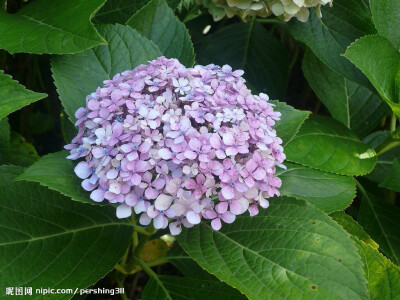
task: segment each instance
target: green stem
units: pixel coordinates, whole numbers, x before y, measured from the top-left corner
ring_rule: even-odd
[[[398,146],[400,146],[400,127],[396,128],[385,141],[377,147],[376,148],[375,150],[378,156]]]
[[[140,256],[141,253],[150,237],[157,231],[153,226],[148,226],[146,229],[140,228],[144,230],[138,242],[134,248],[133,247],[133,252],[127,263],[126,268],[126,272],[130,274],[134,271],[135,267],[134,256]],[[136,232],[136,228],[135,226],[135,230]]]
[[[140,266],[141,266],[144,271],[149,277],[154,279],[164,291],[167,296],[166,299],[168,299],[172,300],[171,296],[170,296],[168,291],[163,284],[156,273],[142,260],[136,257],[134,257],[134,261]]]
[[[396,128],[397,117],[396,117],[395,113],[392,113],[391,119],[390,130],[392,132],[394,132]]]
[[[116,281],[119,288],[124,290],[124,282],[125,276],[124,278],[118,279]],[[125,293],[126,292],[120,294],[121,298],[121,299],[125,300],[129,300],[129,299]]]
[[[135,232],[145,235],[147,235],[152,236],[150,235],[154,234],[154,231],[148,231],[146,227],[142,227],[137,225],[133,225]]]

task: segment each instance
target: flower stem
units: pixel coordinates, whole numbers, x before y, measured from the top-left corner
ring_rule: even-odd
[[[139,265],[141,266],[144,271],[149,277],[154,279],[164,291],[167,296],[166,300],[167,299],[173,300],[172,299],[169,295],[169,293],[168,291],[163,284],[156,273],[151,269],[149,265],[148,265],[142,260],[136,257],[134,257],[134,261]]]

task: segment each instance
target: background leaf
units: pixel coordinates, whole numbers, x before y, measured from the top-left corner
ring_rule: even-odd
[[[0,250],[2,257],[0,264],[0,297],[4,297],[5,287],[10,286],[30,286],[36,288],[51,286],[53,288],[84,288],[94,283],[112,269],[125,252],[132,233],[131,225],[116,218],[114,207],[96,207],[72,201],[35,183],[23,182],[13,182],[14,178],[22,172],[22,168],[2,166],[0,170],[0,226],[2,230],[0,237]],[[70,295],[57,295],[61,299],[69,299]],[[42,295],[36,295],[36,299],[41,299]]]
[[[16,81],[12,80],[11,76],[5,74],[1,69],[0,72],[0,119],[17,110],[29,104],[41,99],[45,98],[47,95],[43,93],[36,93],[27,89]]]
[[[296,39],[306,44],[314,53],[318,58],[333,70],[355,82],[361,84],[368,86],[369,84],[365,76],[343,57],[340,55],[343,54],[350,43],[364,35],[376,33],[371,17],[371,13],[365,4],[363,0],[335,0],[334,4],[331,8],[327,5],[322,7],[321,10],[323,17],[320,19],[314,9],[310,9],[310,16],[308,21],[304,23],[294,20],[288,23],[290,31]]]
[[[391,171],[393,165],[393,161],[395,158],[400,159],[400,147],[396,147],[378,156],[377,157],[377,163],[372,172],[365,177],[368,179],[379,183],[383,181]],[[372,147],[375,148],[381,144],[385,140],[389,137],[390,133],[389,131],[377,131],[367,136],[362,142],[368,144]]]
[[[188,254],[192,257],[205,269],[230,285],[235,287],[245,294],[250,299],[275,299],[280,298],[293,299],[297,298],[332,299],[367,299],[361,264],[358,254],[347,233],[339,226],[329,218],[311,205],[305,202],[288,198],[272,198],[270,207],[254,217],[244,216],[238,216],[233,224],[223,226],[220,231],[215,231],[207,224],[203,223],[188,230],[183,230],[182,234],[177,237],[180,244]]]
[[[393,166],[389,174],[380,185],[382,187],[384,187],[395,191],[400,192],[400,165],[399,161],[395,159],[393,163]]]
[[[288,54],[286,49],[281,42],[259,24],[255,21],[247,24],[243,23],[239,23],[226,26],[219,30],[203,38],[201,43],[195,45],[198,63],[205,65],[213,63],[219,65],[229,64],[235,69],[243,69],[245,72],[244,77],[247,81],[247,86],[252,89],[253,93],[263,92],[269,95],[271,99],[284,99],[288,81],[289,63]]]
[[[353,43],[346,51],[345,56],[361,70],[369,79],[381,96],[383,100],[385,100],[396,114],[400,117],[400,105],[397,98],[396,84],[395,82],[400,63],[400,54],[396,48],[385,38],[379,35],[372,35],[361,38]]]
[[[99,86],[103,86],[103,81],[111,78],[116,74],[126,70],[132,69],[139,65],[147,62],[161,56],[161,52],[155,44],[143,37],[130,27],[121,25],[105,25],[99,27],[99,32],[104,36],[108,43],[108,46],[99,46],[80,54],[53,57],[52,64],[53,77],[65,111],[71,120],[75,120],[74,113],[80,107],[85,106],[85,100],[86,96],[95,91]]]
[[[33,145],[25,140],[25,138],[19,134],[15,132],[11,131],[10,136],[10,145],[7,154],[7,163],[9,164],[27,167],[36,161],[39,157]]]
[[[128,20],[126,24],[137,30],[141,34],[145,37],[153,41],[159,48],[162,53],[168,58],[177,58],[184,66],[191,67],[194,63],[195,56],[193,46],[188,31],[176,16],[165,0],[152,0],[144,7]]]
[[[89,21],[99,7],[103,4],[105,0],[71,0],[67,1],[61,0],[38,0],[30,3],[20,10],[15,14],[10,14],[0,11],[0,48],[4,49],[11,53],[22,52],[40,54],[44,53],[59,54],[74,53],[81,52],[94,46],[105,43],[94,27]]]
[[[331,212],[346,209],[355,197],[355,183],[352,177],[344,176],[330,173],[287,162],[284,162],[288,170],[279,169],[276,174],[282,181],[282,186],[279,190],[282,195],[289,196],[308,201],[320,209],[326,212]]]
[[[221,282],[213,280],[207,280],[195,278],[168,276],[158,276],[158,278],[163,284],[168,291],[171,298],[170,299],[193,299],[191,300],[202,299],[216,300],[227,299],[246,299],[246,297],[233,288]],[[143,292],[141,299],[144,300],[165,299],[169,299],[164,290],[160,286],[153,277],[147,284]]]
[[[370,5],[373,18],[375,26],[380,34],[384,36],[388,39],[399,49],[400,47],[400,2],[395,0],[370,0]]]
[[[326,171],[344,175],[363,175],[369,173],[375,165],[376,161],[376,154],[374,150],[367,145],[361,143],[356,135],[343,125],[327,117],[316,115],[312,115],[304,123],[297,134],[285,148],[285,153],[288,160],[294,162]]]
[[[93,204],[97,204],[89,198],[90,192],[85,191],[81,186],[81,181],[74,172],[76,164],[75,162],[65,158],[70,154],[65,150],[59,152],[46,155],[42,157],[35,163],[21,174],[16,180],[37,182],[44,186],[61,193],[62,194],[69,197],[73,200]]]
[[[6,157],[10,142],[10,126],[8,122],[8,118],[7,117],[0,120],[0,164],[2,164],[6,163]]]
[[[358,216],[358,220],[365,230],[379,245],[382,252],[397,264],[400,262],[400,229],[397,221],[400,217],[400,208],[385,202],[385,200],[366,190],[361,185],[360,187],[362,194],[362,198]],[[380,191],[379,195],[383,195]]]
[[[380,123],[382,119],[388,111],[388,107],[375,92],[366,87],[352,81],[333,71],[323,63],[307,48],[302,63],[302,70],[308,82],[320,100],[328,109],[332,117],[354,131],[359,136],[364,137]]]

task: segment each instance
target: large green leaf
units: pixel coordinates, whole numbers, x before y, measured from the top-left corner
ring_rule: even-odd
[[[358,135],[363,137],[373,130],[377,126],[388,111],[388,107],[375,92],[366,87],[352,81],[333,71],[323,63],[307,48],[304,56],[302,66],[303,72],[308,82],[322,103],[327,107],[333,118],[350,128]]]
[[[119,25],[104,25],[99,27],[99,32],[104,36],[108,43],[108,46],[98,46],[83,53],[72,55],[57,56],[52,58],[52,69],[56,87],[65,110],[71,120],[75,120],[74,114],[77,109],[85,105],[85,100],[86,96],[95,91],[98,87],[103,85],[103,81],[111,78],[116,74],[126,70],[132,69],[139,65],[161,56],[161,52],[156,45],[139,34],[129,26]]]
[[[31,103],[44,98],[48,95],[41,93],[36,93],[27,89],[16,81],[12,80],[11,76],[7,75],[0,69],[0,119],[17,110]]]
[[[400,104],[398,103],[396,87],[396,76],[399,69],[400,61],[400,54],[396,48],[385,38],[379,35],[372,35],[361,38],[353,43],[346,51],[345,56],[365,74],[377,90],[382,98],[382,99],[386,101],[395,113],[400,117]]]
[[[153,41],[164,55],[169,58],[176,58],[183,64],[189,67],[193,66],[195,56],[193,46],[188,31],[183,24],[174,14],[173,10],[170,8],[165,0],[151,0],[148,4],[139,11],[125,23],[135,29],[145,37]]]
[[[302,124],[309,115],[309,112],[295,109],[291,106],[283,102],[276,101],[276,100],[269,101],[275,105],[274,109],[282,114],[281,119],[277,121],[274,127],[276,131],[278,136],[282,139],[284,146],[295,136],[299,129]]]
[[[304,122],[297,135],[285,146],[285,152],[288,160],[294,162],[326,171],[344,175],[363,175],[369,173],[375,165],[376,161],[376,152],[370,147],[360,142],[356,135],[343,125],[330,118],[316,115],[313,115]]]
[[[96,14],[93,20],[95,23],[114,24],[116,23],[123,24],[135,13],[139,10],[144,6],[145,6],[148,0],[136,0],[132,1],[122,0],[107,0],[105,4],[100,9]]]
[[[4,12],[0,12],[0,48],[4,49],[11,53],[24,52],[39,54],[46,53],[59,54],[74,53],[81,52],[94,46],[106,43],[103,38],[99,36],[95,28],[90,22],[91,17],[95,14],[96,10],[104,3],[104,0],[71,0],[67,1],[61,0],[37,0],[27,5],[15,14],[8,14]]]
[[[169,299],[179,300],[180,299],[184,300],[189,299],[195,300],[202,299],[214,300],[229,299],[246,299],[246,297],[233,288],[221,282],[213,280],[208,280],[193,278],[170,276],[158,276],[158,280],[162,283],[165,288],[164,290],[157,280],[153,278],[147,283],[141,297],[142,300]]]
[[[393,166],[389,174],[380,185],[382,187],[384,187],[395,191],[400,192],[400,165],[399,161],[395,159],[393,163]]]
[[[367,299],[361,263],[358,254],[347,233],[338,225],[325,215],[311,205],[301,200],[286,198],[275,198],[270,200],[271,206],[255,217],[243,216],[238,216],[233,224],[223,226],[220,231],[215,231],[207,224],[202,223],[188,230],[184,230],[177,238],[183,249],[205,269],[230,285],[240,290],[250,299]]]
[[[369,299],[374,300],[396,300],[400,299],[400,269],[375,249],[359,240],[355,239],[355,243],[359,251],[363,265],[364,270],[368,283],[367,285],[368,289]]]
[[[398,221],[400,217],[400,208],[385,202],[382,198],[369,191],[365,190],[361,185],[359,185],[362,195],[361,203],[358,216],[358,220],[365,230],[379,245],[382,252],[387,256],[393,260],[396,264],[400,264],[400,229],[398,225]],[[378,192],[381,196],[382,192]]]
[[[247,81],[248,87],[255,92],[264,92],[274,99],[283,99],[285,95],[288,79],[289,63],[287,50],[279,40],[278,40],[258,23],[251,22],[250,24],[241,23],[225,26],[221,29],[205,37],[201,43],[195,45],[197,57],[197,61],[202,64],[210,64],[212,63],[222,65],[227,64],[231,65],[233,69],[243,69],[245,72],[244,77]]]
[[[287,162],[285,165],[288,170],[280,169],[277,171],[277,175],[282,181],[282,186],[279,190],[282,195],[289,196],[308,201],[320,209],[326,212],[331,212],[346,209],[354,198],[356,189],[354,181],[352,177],[339,175],[326,172]]]
[[[387,38],[399,49],[400,47],[400,2],[396,0],[370,0],[370,5],[375,25],[379,33]]]
[[[76,201],[84,202],[92,204],[96,204],[89,197],[89,192],[86,192],[81,186],[81,181],[74,172],[75,163],[73,161],[66,159],[68,151],[62,151],[46,155],[42,157],[35,163],[21,174],[16,180],[31,181],[40,183],[42,185],[59,192],[71,198]]]
[[[365,243],[376,249],[378,249],[379,245],[373,240],[370,237],[364,230],[361,225],[356,222],[353,218],[342,211],[338,211],[331,214],[329,215],[340,225],[350,234]]]
[[[400,160],[400,147],[396,147],[382,154],[377,157],[377,163],[372,172],[366,176],[368,179],[379,183],[383,181],[387,177],[390,172],[392,168],[394,159]],[[383,142],[389,137],[390,133],[389,131],[377,131],[364,138],[363,142],[370,145],[371,147],[375,148]]]
[[[294,20],[288,24],[291,32],[296,39],[306,44],[313,51],[316,56],[333,70],[357,83],[368,85],[367,79],[350,63],[345,58],[340,55],[343,54],[350,43],[364,35],[376,33],[371,17],[371,13],[365,4],[363,0],[335,0],[333,7],[323,6],[321,9],[323,17],[321,19],[313,9],[310,10],[310,19],[305,23]]]
[[[115,209],[111,207],[97,207],[75,202],[36,183],[22,182],[14,182],[13,178],[22,172],[23,168],[2,166],[0,170],[0,225],[1,229],[0,242],[0,251],[2,259],[0,261],[0,297],[4,297],[5,287],[28,286],[35,288],[45,287],[58,288],[84,288],[96,282],[112,269],[126,251],[132,232],[132,228],[130,224],[117,219],[115,215]],[[69,299],[71,295],[58,295],[59,299]],[[34,294],[34,299],[39,299],[43,296]]]

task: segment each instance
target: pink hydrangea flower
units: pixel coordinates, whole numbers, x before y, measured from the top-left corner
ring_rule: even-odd
[[[275,176],[277,166],[282,168],[285,157],[282,146],[282,140],[277,136],[273,126],[280,116],[265,94],[253,95],[246,86],[242,70],[234,70],[228,65],[221,67],[213,65],[186,68],[175,59],[161,57],[145,65],[141,65],[132,70],[125,71],[104,82],[104,86],[86,97],[86,107],[77,109],[76,115],[79,133],[66,148],[70,151],[69,159],[82,159],[75,167],[75,173],[82,180],[82,187],[89,192],[92,200],[98,202],[106,201],[119,204],[116,213],[118,218],[130,217],[133,211],[140,215],[139,222],[143,225],[153,224],[154,228],[169,228],[173,235],[178,235],[184,226],[188,228],[200,223],[202,219],[211,220],[211,227],[219,231],[223,222],[232,223],[238,215],[248,212],[251,216],[258,214],[259,207],[267,208],[269,204],[267,199],[279,194],[280,179]]]

